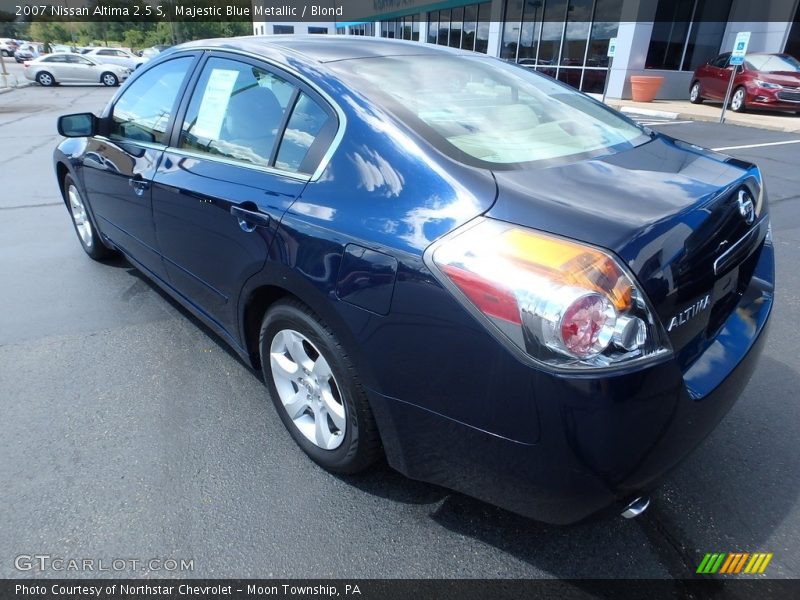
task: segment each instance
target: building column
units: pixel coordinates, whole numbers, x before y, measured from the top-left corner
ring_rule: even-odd
[[[499,57],[502,47],[503,15],[504,0],[492,0],[491,8],[488,39],[487,54],[489,56]]]
[[[628,75],[632,72],[638,72],[644,70],[648,50],[653,28],[653,22],[625,22],[618,25],[616,54],[609,75],[607,98],[618,99],[626,97],[626,88]]]
[[[643,73],[651,38],[658,4],[658,0],[623,0],[621,15],[623,20],[619,25],[617,34],[616,55],[613,60],[612,68],[609,73],[607,93],[607,98],[618,99],[630,97],[630,85],[628,81],[629,75]]]
[[[419,42],[427,42],[428,32],[428,26],[427,13],[424,12],[419,14]]]

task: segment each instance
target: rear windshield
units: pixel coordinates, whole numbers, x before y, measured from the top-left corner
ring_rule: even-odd
[[[496,59],[474,57],[418,55],[355,59],[331,63],[327,65],[366,96],[395,114],[437,147],[462,162],[492,168],[511,168],[527,166],[534,162],[610,153],[638,145],[649,139],[639,127],[589,98],[546,77]]]

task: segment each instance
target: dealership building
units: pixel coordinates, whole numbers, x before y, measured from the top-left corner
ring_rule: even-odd
[[[658,97],[663,99],[686,98],[694,68],[721,52],[731,51],[737,32],[751,31],[748,52],[786,52],[800,58],[800,0],[495,0],[480,2],[456,0],[433,2],[429,0],[348,0],[346,22],[283,22],[253,21],[253,35],[296,33],[340,34],[394,38],[463,48],[514,61],[543,72],[586,92],[601,94],[607,81],[609,98],[630,98],[630,75],[660,75],[665,78]],[[617,38],[616,52],[611,65],[607,55],[610,38]]]

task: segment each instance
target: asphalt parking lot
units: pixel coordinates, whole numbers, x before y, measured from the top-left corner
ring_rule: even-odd
[[[761,164],[770,195],[777,260],[778,297],[769,341],[758,369],[741,399],[713,434],[658,490],[646,515],[630,522],[615,516],[570,527],[549,527],[437,487],[411,481],[382,466],[361,477],[336,477],[318,468],[297,449],[276,415],[258,375],[241,363],[223,343],[122,260],[104,266],[88,259],[79,246],[52,174],[51,153],[58,140],[54,124],[57,114],[101,109],[114,90],[88,86],[45,88],[34,86],[0,96],[0,282],[0,457],[0,577],[59,576],[65,573],[16,570],[13,559],[24,553],[67,558],[192,559],[192,571],[124,570],[123,576],[264,577],[618,578],[691,576],[705,552],[774,552],[767,576],[800,578],[800,393],[800,347],[797,342],[800,305],[800,141],[789,134],[708,123],[662,122],[650,126],[680,138]]]

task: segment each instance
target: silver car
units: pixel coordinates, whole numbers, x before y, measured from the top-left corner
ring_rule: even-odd
[[[100,83],[107,86],[117,86],[130,75],[131,69],[119,65],[102,63],[87,56],[67,53],[57,53],[46,55],[24,63],[24,75],[27,79],[38,82],[41,86],[51,86],[60,83]]]
[[[83,56],[87,56],[106,64],[115,64],[123,66],[133,70],[142,65],[147,59],[135,55],[127,50],[117,48],[95,47],[87,50],[82,53]]]

